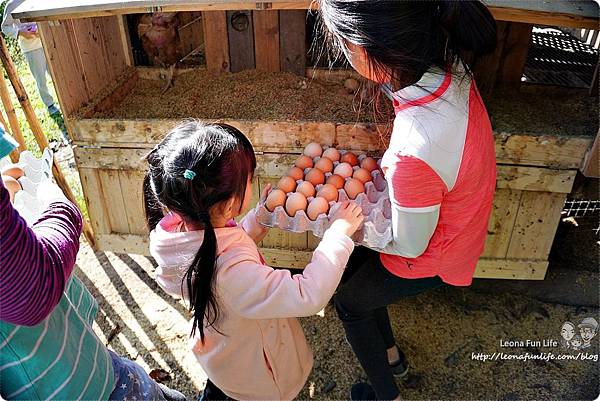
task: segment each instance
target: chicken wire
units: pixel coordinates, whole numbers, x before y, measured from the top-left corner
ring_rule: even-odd
[[[596,235],[600,237],[600,200],[586,200],[568,199],[565,203],[565,205],[561,213],[563,218],[570,217],[596,217],[596,228],[593,229]]]

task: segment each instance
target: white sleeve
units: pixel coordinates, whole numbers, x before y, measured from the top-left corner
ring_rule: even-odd
[[[399,255],[408,258],[415,258],[419,256],[426,250],[438,224],[439,212],[439,205],[426,208],[416,208],[412,209],[399,207],[392,204],[392,230],[393,238],[380,252],[388,254]]]

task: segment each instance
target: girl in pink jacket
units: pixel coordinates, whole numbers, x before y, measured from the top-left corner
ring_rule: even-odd
[[[157,281],[170,295],[188,300],[193,315],[191,331],[191,348],[208,376],[208,382],[202,399],[273,400],[292,400],[302,389],[312,367],[312,355],[296,317],[313,315],[324,308],[339,283],[354,244],[350,238],[362,222],[362,211],[358,205],[349,202],[332,219],[332,224],[302,274],[291,275],[288,270],[276,270],[265,265],[256,245],[266,234],[266,229],[258,224],[253,212],[248,213],[239,226],[232,220],[245,211],[252,196],[251,185],[256,164],[253,148],[247,138],[238,130],[225,124],[205,125],[196,121],[187,121],[170,132],[163,141],[146,157],[150,166],[144,182],[145,203],[150,233],[150,251],[158,264]]]

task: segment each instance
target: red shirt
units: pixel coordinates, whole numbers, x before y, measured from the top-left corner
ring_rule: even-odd
[[[424,75],[417,85],[405,88],[395,94],[394,103],[396,114],[390,145],[385,154],[382,163],[390,188],[392,206],[407,212],[423,212],[429,210],[439,210],[438,223],[425,251],[415,259],[395,255],[381,254],[381,262],[392,273],[403,278],[418,278],[438,276],[446,283],[458,286],[470,285],[477,261],[483,251],[496,183],[496,166],[493,134],[487,111],[473,81],[461,72],[454,75],[433,70]]]

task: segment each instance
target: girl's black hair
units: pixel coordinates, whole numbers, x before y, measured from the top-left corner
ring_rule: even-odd
[[[150,230],[154,229],[166,211],[172,211],[182,217],[186,223],[194,223],[204,227],[204,239],[184,277],[190,301],[190,308],[194,316],[192,336],[198,328],[202,342],[204,342],[204,321],[206,318],[206,327],[213,326],[219,321],[219,308],[214,286],[217,252],[216,236],[210,217],[211,208],[221,202],[234,198],[238,200],[240,209],[244,200],[248,179],[253,177],[256,166],[255,155],[250,141],[237,129],[226,124],[214,124],[206,125],[196,120],[189,120],[171,130],[162,142],[153,149],[146,158],[149,164],[149,168],[144,180],[143,188],[147,222]]]
[[[376,74],[386,72],[391,75],[393,84],[402,88],[416,83],[427,70],[434,66],[446,71],[466,54],[478,56],[492,52],[495,48],[497,39],[495,20],[485,5],[478,1],[464,0],[422,1],[394,0],[316,0],[320,6],[320,30],[315,36],[316,40],[322,40],[323,36],[334,56],[338,57],[347,50],[346,43],[350,42],[363,48],[368,56],[371,70]]]

